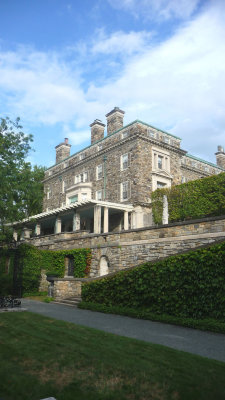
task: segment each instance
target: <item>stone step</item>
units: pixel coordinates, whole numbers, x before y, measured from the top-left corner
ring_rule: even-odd
[[[72,297],[74,298],[69,298],[57,300],[52,301],[51,303],[58,304],[60,304],[72,306],[77,306],[78,303],[81,302],[81,297]]]

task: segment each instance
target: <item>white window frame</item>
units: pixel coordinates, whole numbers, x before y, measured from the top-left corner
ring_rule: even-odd
[[[102,179],[103,175],[103,164],[99,164],[96,168],[96,180],[98,180]]]
[[[152,166],[153,170],[164,171],[170,173],[170,155],[169,153],[165,151],[165,152],[153,147],[152,150]],[[159,159],[163,160],[162,161],[162,168],[159,168]]]
[[[124,153],[126,154],[121,155],[121,159],[120,163],[121,167],[121,171],[126,170],[128,168],[129,164],[129,153]]]
[[[87,200],[87,192],[83,193],[82,191],[81,196],[81,201],[83,201]]]
[[[124,139],[128,137],[128,131],[125,131],[121,134],[121,138]]]
[[[129,181],[124,181],[126,182],[122,182],[121,185],[121,201],[125,201],[129,199],[130,195],[129,197]],[[127,187],[125,192],[124,188],[125,184]],[[126,192],[127,196],[125,198],[124,195]]]
[[[157,180],[157,189],[167,188],[165,187],[167,187],[167,183],[162,182]]]
[[[47,191],[47,199],[50,199],[52,197],[52,193],[51,188],[48,188]]]
[[[98,201],[102,201],[102,196],[103,198],[102,194],[102,190],[98,190],[97,192],[96,190],[96,200]]]
[[[88,181],[88,172],[86,171],[84,172],[83,172],[75,176],[74,183],[76,184],[86,182]]]
[[[147,135],[151,138],[155,138],[156,136],[156,132],[152,130],[154,129],[151,128],[147,128]]]
[[[81,153],[79,157],[80,160],[83,160],[85,157],[85,153]]]

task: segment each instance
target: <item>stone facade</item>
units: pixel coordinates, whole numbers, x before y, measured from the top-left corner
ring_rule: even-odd
[[[217,165],[196,158],[180,148],[181,139],[175,136],[151,126],[141,121],[137,120],[123,127],[123,111],[116,107],[107,116],[107,136],[104,138],[104,124],[99,120],[95,120],[91,125],[91,146],[71,156],[68,156],[69,147],[68,143],[62,143],[56,147],[57,152],[56,164],[46,171],[44,183],[45,197],[43,211],[47,211],[67,205],[74,201],[79,193],[79,200],[88,198],[135,205],[150,205],[151,192],[159,187],[167,187],[222,172],[225,168],[223,148],[217,155]]]

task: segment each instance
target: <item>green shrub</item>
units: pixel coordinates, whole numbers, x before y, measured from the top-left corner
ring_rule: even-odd
[[[168,200],[169,222],[181,221],[191,219],[222,215],[225,214],[225,173],[220,173],[220,174],[201,179],[200,179],[183,184],[171,187],[170,189],[158,189],[152,193],[152,199],[153,215],[155,223],[160,224],[162,223],[162,204],[163,194],[167,195]]]
[[[166,314],[179,317],[204,318],[211,318],[225,320],[225,242],[205,248],[197,250],[181,255],[173,256],[158,262],[150,262],[143,265],[127,271],[122,271],[111,277],[105,277],[99,280],[87,283],[82,286],[82,297],[83,301],[97,303],[108,306],[114,306],[127,307],[136,309],[141,308],[146,308],[151,312],[155,314]]]
[[[47,275],[53,274],[58,277],[64,277],[65,273],[65,256],[72,256],[74,260],[74,277],[82,278],[88,275],[90,267],[91,257],[91,253],[90,249],[78,249],[53,251],[47,250],[41,250],[27,243],[22,243],[16,250],[4,249],[0,249],[0,294],[13,294],[13,283],[14,261],[14,257],[17,264],[17,274],[18,280],[22,286],[22,293],[25,294],[34,295],[38,292],[41,275],[41,269],[45,270]],[[6,272],[6,262],[9,257],[10,259],[10,269]]]

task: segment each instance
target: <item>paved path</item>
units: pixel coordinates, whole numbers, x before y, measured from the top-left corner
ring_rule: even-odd
[[[101,330],[123,336],[163,345],[176,349],[196,354],[225,362],[225,335],[221,334],[206,332],[178,326],[121,316],[120,315],[106,314],[86,310],[82,310],[75,307],[48,303],[44,303],[36,301],[23,299],[22,306],[27,308],[27,310],[50,317]]]

